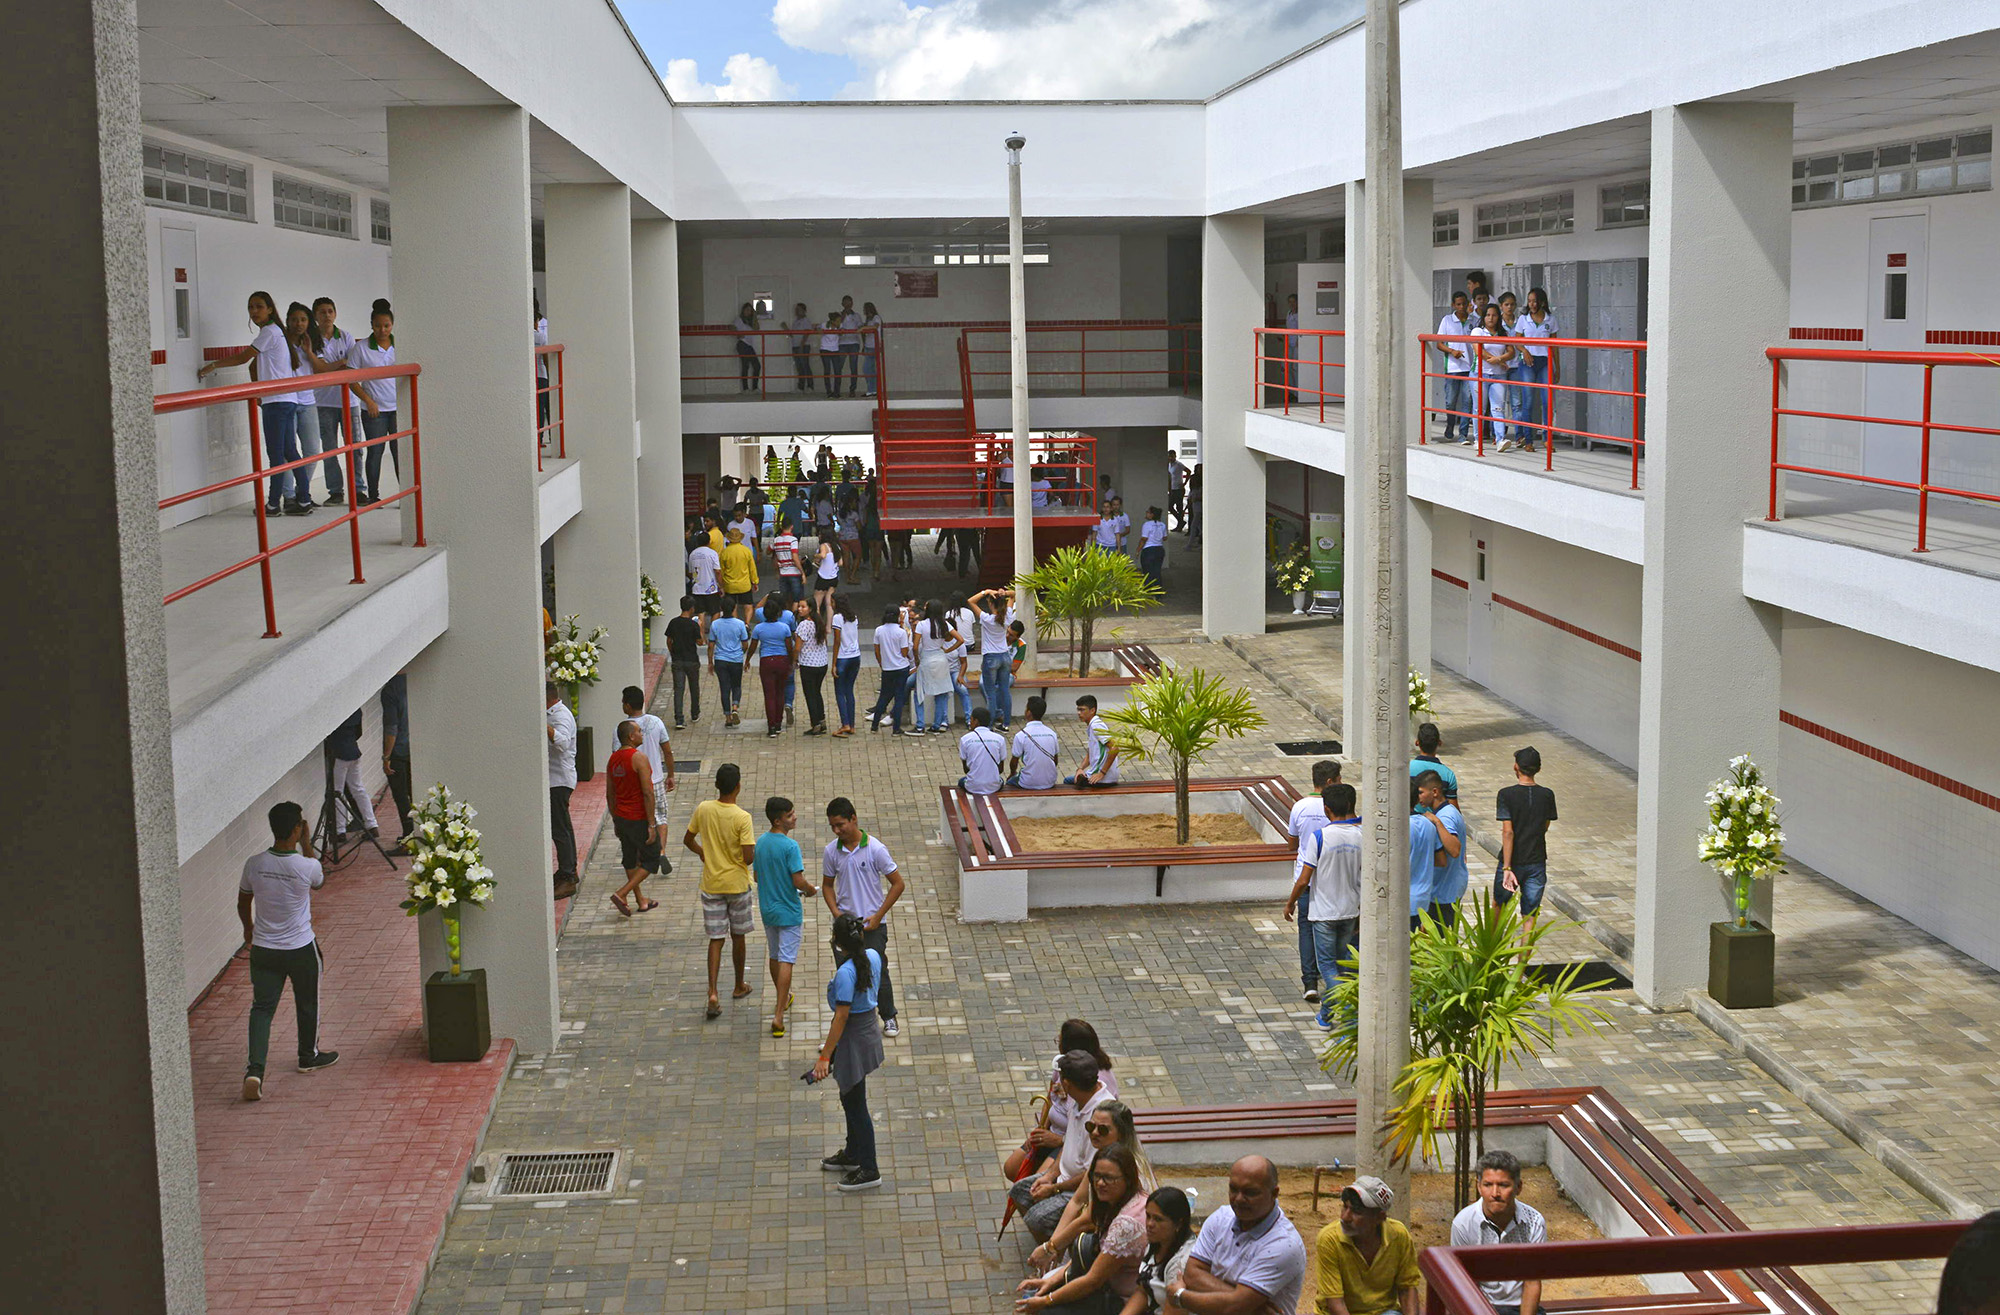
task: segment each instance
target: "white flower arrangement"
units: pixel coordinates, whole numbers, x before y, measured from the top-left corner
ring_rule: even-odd
[[[1435,717],[1435,710],[1430,699],[1428,681],[1421,671],[1412,668],[1408,673],[1408,708],[1411,718]]]
[[[482,907],[492,899],[495,874],[480,861],[480,832],[470,824],[477,814],[471,806],[453,797],[446,787],[435,783],[412,814],[413,829],[405,842],[413,857],[406,878],[408,897],[400,905],[410,917],[435,909],[444,914],[446,942],[454,977],[460,972],[459,918],[465,907]]]
[[[562,618],[555,628],[555,637],[547,646],[545,656],[547,679],[560,686],[594,685],[600,678],[601,643],[609,633],[605,627],[596,627],[586,637],[580,632],[578,615],[570,615]]]
[[[642,573],[640,584],[640,607],[642,624],[664,614],[665,609],[660,593],[649,575]]]
[[[1759,768],[1746,754],[1731,758],[1729,775],[1716,783],[1706,795],[1711,821],[1697,843],[1700,859],[1734,881],[1738,927],[1747,927],[1749,904],[1754,881],[1770,877],[1783,870],[1782,850],[1786,838],[1779,821],[1779,799],[1763,782]]]

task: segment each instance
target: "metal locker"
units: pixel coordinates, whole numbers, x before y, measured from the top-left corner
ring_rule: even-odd
[[[1557,324],[1559,337],[1587,337],[1585,330],[1585,296],[1588,262],[1549,262],[1543,268],[1543,287],[1549,298],[1550,311]],[[1554,395],[1552,419],[1556,429],[1573,431],[1586,428],[1583,395],[1558,390]],[[1556,349],[1558,380],[1564,382],[1577,382],[1586,353],[1572,349]]]
[[[1647,262],[1643,257],[1589,262],[1586,300],[1586,337],[1613,340],[1644,340]],[[1586,429],[1615,440],[1634,437],[1634,407],[1631,398],[1594,393],[1588,397]],[[1589,351],[1588,384],[1591,388],[1624,391],[1643,386],[1643,356],[1640,373],[1635,380],[1631,354],[1613,350]]]

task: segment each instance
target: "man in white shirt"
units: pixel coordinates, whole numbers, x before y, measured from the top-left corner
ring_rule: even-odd
[[[758,538],[760,531],[760,518],[752,515],[747,502],[739,511],[737,518],[727,528],[741,531],[744,544],[754,556],[758,549]]]
[[[249,953],[249,973],[254,993],[249,1022],[249,1054],[241,1095],[245,1101],[260,1101],[267,1062],[271,1024],[288,979],[292,986],[297,1024],[299,1072],[310,1073],[335,1064],[339,1053],[317,1048],[318,987],[322,961],[311,920],[311,891],[324,885],[324,872],[313,852],[303,809],[294,801],[275,804],[267,814],[274,841],[270,849],[247,860],[239,883],[238,912]]]
[[[1510,1244],[1541,1244],[1547,1240],[1545,1220],[1539,1211],[1517,1198],[1521,1187],[1521,1165],[1516,1155],[1500,1149],[1485,1152],[1476,1163],[1479,1198],[1455,1215],[1450,1230],[1450,1246],[1463,1247]],[[1487,1301],[1502,1315],[1537,1315],[1541,1308],[1541,1280],[1492,1280],[1480,1284]]]
[[[1081,1186],[1093,1156],[1086,1124],[1091,1113],[1112,1095],[1100,1076],[1098,1061],[1089,1051],[1071,1050],[1059,1055],[1056,1066],[1063,1090],[1061,1099],[1068,1115],[1061,1152],[1045,1161],[1039,1172],[1015,1182],[1009,1192],[1030,1233],[1040,1242],[1047,1240],[1059,1224],[1072,1195]]]
[[[552,837],[556,855],[556,866],[553,878],[554,899],[563,899],[574,895],[580,884],[577,863],[576,842],[569,810],[569,801],[578,780],[575,758],[577,733],[574,717],[563,701],[560,687],[552,682],[545,682],[548,768]]]
[[[840,389],[840,374],[845,374],[848,380],[847,395],[853,397],[858,389],[862,318],[855,309],[852,296],[843,296],[841,303],[839,326],[840,357],[834,382],[833,395],[838,397]]]
[[[1052,789],[1058,782],[1060,775],[1057,765],[1061,745],[1056,732],[1045,724],[1046,702],[1040,695],[1028,698],[1026,706],[1027,720],[1014,737],[1006,784],[1010,787],[1033,790]]]
[[[990,728],[992,712],[982,706],[971,712],[971,730],[960,737],[959,746],[964,773],[960,780],[960,787],[970,794],[987,795],[998,793],[1003,784],[1009,748],[1004,738]]]
[[[1098,712],[1098,701],[1095,695],[1084,694],[1075,701],[1078,720],[1087,726],[1086,762],[1082,770],[1067,782],[1080,787],[1118,783],[1119,777],[1118,760],[1121,750],[1109,741],[1107,724]]]
[[[806,303],[796,303],[794,309],[794,317],[787,327],[791,336],[791,349],[795,373],[795,391],[813,392],[815,387],[813,361],[818,326],[809,314]]]
[[[1321,796],[1330,822],[1302,843],[1302,863],[1284,910],[1287,920],[1292,919],[1299,901],[1310,888],[1307,916],[1314,921],[1315,946],[1322,996],[1318,1020],[1323,1029],[1331,1026],[1327,1009],[1336,982],[1345,970],[1340,964],[1354,956],[1359,935],[1361,849],[1360,820],[1355,814],[1356,793],[1352,785],[1338,783],[1328,786]]]
[[[1340,767],[1336,761],[1329,759],[1314,763],[1311,770],[1313,792],[1299,799],[1290,809],[1287,832],[1297,843],[1294,870],[1295,883],[1306,860],[1308,839],[1329,822],[1322,797],[1325,788],[1340,781]],[[1299,959],[1304,1001],[1317,1004],[1320,999],[1318,963],[1312,921],[1308,911],[1299,917]]]
[[[1470,377],[1473,359],[1472,344],[1463,342],[1442,342],[1435,345],[1445,359],[1447,378],[1444,391],[1445,422],[1444,441],[1451,441],[1455,436],[1463,443],[1471,443],[1473,398]],[[1440,320],[1436,333],[1441,336],[1470,335],[1477,322],[1468,319],[1469,299],[1463,292],[1453,294],[1450,312]]]
[[[827,805],[827,817],[835,838],[824,848],[822,894],[834,918],[846,913],[862,918],[864,947],[877,951],[883,965],[877,989],[877,1006],[884,1038],[894,1038],[901,1032],[890,973],[886,917],[905,891],[905,881],[887,847],[860,827],[854,804],[846,797],[836,797]]]
[[[1111,496],[1112,508],[1112,515],[1116,530],[1116,549],[1122,553],[1127,552],[1131,522],[1129,516],[1125,511],[1122,497],[1114,492]]]
[[[724,608],[724,597],[720,580],[720,557],[705,533],[698,533],[689,540],[690,546],[687,558],[687,570],[690,581],[689,593],[694,597],[699,613],[711,618],[721,615]]]
[[[1170,460],[1168,467],[1169,485],[1169,512],[1177,523],[1184,528],[1186,515],[1185,494],[1189,470],[1176,453]]]
[[[667,807],[666,794],[676,788],[675,762],[667,726],[658,716],[645,711],[644,691],[634,684],[622,690],[622,705],[625,716],[639,727],[641,738],[641,750],[650,767],[655,799],[655,819],[663,835],[667,825]],[[671,872],[671,865],[663,859],[663,871]]]

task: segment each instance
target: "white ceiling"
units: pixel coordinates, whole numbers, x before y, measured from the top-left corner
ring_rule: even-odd
[[[689,236],[709,238],[825,238],[862,239],[920,237],[971,239],[1005,239],[1008,220],[998,216],[990,218],[924,219],[907,218],[827,220],[756,220],[692,221],[683,226]],[[1024,218],[1024,232],[1030,240],[1058,236],[1158,233],[1193,236],[1201,231],[1201,220],[1191,217],[1070,217],[1040,220],[1031,216]]]

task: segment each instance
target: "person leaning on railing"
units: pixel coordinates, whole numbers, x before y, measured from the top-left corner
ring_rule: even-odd
[[[274,298],[268,292],[256,291],[247,300],[248,317],[255,332],[251,345],[205,363],[198,370],[197,377],[203,379],[220,369],[255,363],[257,381],[266,382],[292,378],[301,373],[298,354],[279,315]],[[278,394],[259,398],[259,413],[267,463],[276,467],[299,457],[297,431],[297,397],[292,394]],[[309,514],[311,509],[294,491],[303,488],[302,471],[284,471],[270,477],[265,514]]]
[[[397,432],[397,386],[395,378],[367,379],[353,386],[360,403],[363,441],[371,441]],[[345,364],[352,369],[367,369],[396,365],[394,318],[389,301],[380,298],[373,305],[370,336],[350,346]],[[396,438],[368,447],[364,456],[365,479],[355,479],[354,505],[358,507],[381,501],[381,472],[383,451],[386,447],[400,485],[400,462]]]
[[[762,363],[757,337],[759,320],[754,303],[744,302],[731,327],[738,331],[735,350],[739,357],[739,376],[741,391],[749,391],[761,385],[762,375]]]

